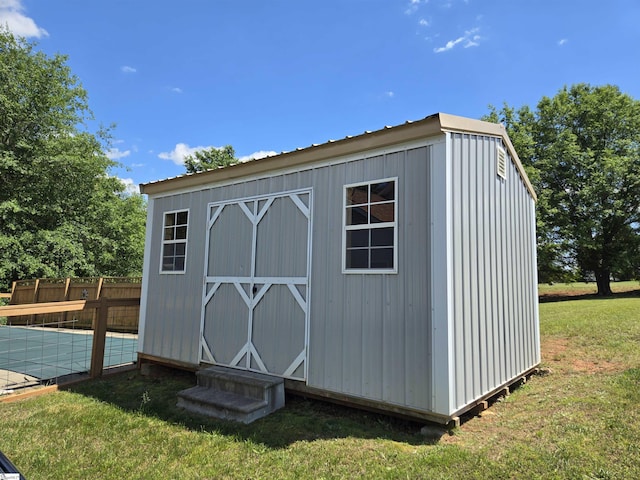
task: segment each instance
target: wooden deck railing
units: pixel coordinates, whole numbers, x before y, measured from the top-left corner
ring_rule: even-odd
[[[136,306],[140,306],[140,298],[102,298],[95,300],[79,300],[0,306],[0,317],[9,317],[13,316],[68,312],[86,310],[94,310],[98,312],[94,317],[92,328],[93,332],[93,337],[90,372],[92,378],[98,377],[102,375],[103,368],[108,315],[108,308]]]

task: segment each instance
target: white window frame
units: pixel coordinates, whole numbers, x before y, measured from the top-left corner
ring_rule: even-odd
[[[368,181],[352,183],[344,185],[342,191],[342,274],[398,274],[398,196],[399,186],[398,177],[385,178]],[[348,188],[360,186],[369,186],[373,184],[381,183],[394,181],[394,221],[371,224],[347,225],[347,197],[346,193]],[[378,228],[388,228],[393,227],[394,236],[393,241],[393,268],[387,268],[383,269],[377,268],[347,268],[346,262],[347,256],[347,232],[355,230],[370,230]],[[368,205],[370,205],[370,199],[368,199]]]
[[[187,267],[188,244],[189,230],[189,225],[191,218],[190,209],[180,209],[162,212],[162,218],[161,242],[159,272],[161,274],[185,274]],[[187,229],[185,239],[181,239],[165,240],[164,235],[166,224],[165,224],[167,215],[172,214],[184,213],[185,211],[187,214],[187,221],[186,225]],[[171,244],[185,244],[184,267],[182,270],[163,270],[164,246]]]

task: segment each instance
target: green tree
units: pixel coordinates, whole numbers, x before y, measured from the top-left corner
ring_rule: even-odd
[[[101,177],[100,181],[94,187],[91,198],[82,214],[82,224],[78,231],[82,231],[86,254],[93,271],[100,275],[117,276],[140,275],[142,271],[142,265],[145,237],[145,215],[146,205],[141,195],[130,195],[125,192],[125,187],[121,181],[114,177]]]
[[[543,97],[533,112],[527,106],[516,110],[506,105],[499,111],[494,108],[486,118],[504,123],[538,193],[538,251],[541,281],[556,280],[572,271],[584,277],[595,276],[599,295],[611,295],[610,278],[637,274],[640,257],[640,102],[611,85],[593,87],[586,83],[562,88],[553,98]]]
[[[87,102],[87,94],[66,64],[66,57],[61,55],[50,57],[36,50],[36,45],[14,36],[4,28],[0,28],[0,252],[0,289],[5,290],[13,279],[47,276],[78,276],[140,271],[142,262],[145,209],[142,197],[125,195],[123,183],[109,175],[109,170],[116,165],[104,154],[109,144],[108,130],[88,131],[85,124],[93,118]]]
[[[219,149],[214,147],[197,151],[192,155],[187,156],[185,159],[185,166],[187,173],[195,173],[217,168],[229,166],[238,163],[233,147],[228,145]]]

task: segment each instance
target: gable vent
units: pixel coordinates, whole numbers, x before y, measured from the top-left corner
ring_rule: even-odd
[[[497,145],[496,148],[497,173],[501,178],[506,179],[506,167],[507,161],[506,154],[505,150],[501,147]]]

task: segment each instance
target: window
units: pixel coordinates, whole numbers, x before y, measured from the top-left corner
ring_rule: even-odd
[[[397,269],[397,211],[396,192],[397,178],[359,184],[346,185],[344,194],[343,267],[343,273],[395,273]]]
[[[188,210],[182,211],[167,212],[164,215],[161,272],[185,273],[187,242],[188,216]]]

